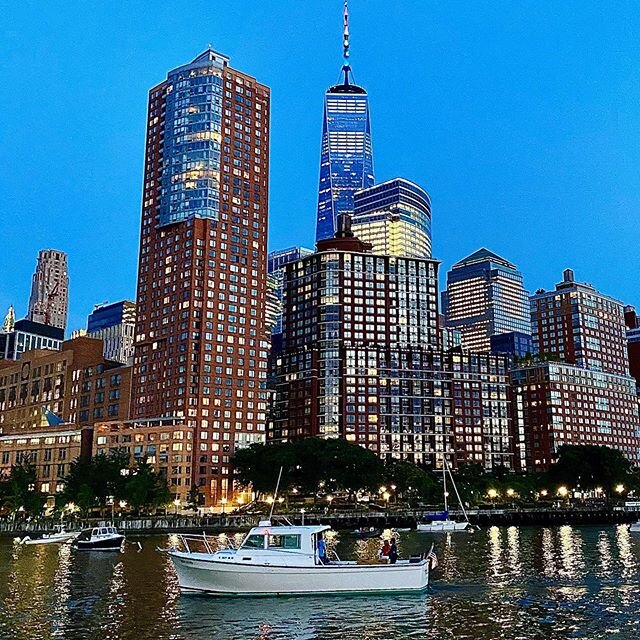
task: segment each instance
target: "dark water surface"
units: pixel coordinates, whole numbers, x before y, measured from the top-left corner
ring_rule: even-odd
[[[392,638],[508,640],[579,638],[640,638],[640,534],[630,534],[626,525],[612,526],[533,528],[528,527],[490,528],[474,534],[432,535],[413,532],[399,534],[401,555],[424,550],[435,540],[440,563],[429,589],[425,594],[402,595],[233,599],[178,594],[176,579],[168,557],[155,551],[156,545],[167,546],[170,536],[140,537],[142,552],[129,543],[124,553],[75,552],[68,546],[14,546],[10,538],[0,538],[0,639],[180,640],[233,639],[268,640],[380,640]],[[342,558],[373,556],[379,541],[357,541],[342,531],[333,543]]]

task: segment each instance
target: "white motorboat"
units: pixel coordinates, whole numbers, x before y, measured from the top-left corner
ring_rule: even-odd
[[[124,535],[119,533],[115,526],[107,525],[84,530],[78,536],[72,545],[79,550],[110,551],[120,551],[122,544],[125,539]]]
[[[640,533],[640,521],[636,521],[636,522],[630,524],[629,531],[635,533]]]
[[[443,455],[443,465],[442,469],[443,475],[444,511],[436,514],[425,514],[421,522],[417,524],[417,532],[442,533],[450,533],[464,531],[473,532],[474,529],[470,523],[468,517],[456,486],[445,456]],[[447,477],[448,472],[450,480],[455,492],[465,520],[461,522],[449,519],[448,504]]]
[[[32,539],[28,535],[20,541],[20,544],[29,545],[52,544],[61,544],[71,542],[79,535],[79,531],[67,531],[62,527],[57,527],[57,530],[53,533],[45,533],[41,537]]]
[[[426,557],[421,556],[392,563],[361,564],[355,561],[343,561],[338,558],[323,561],[319,556],[318,544],[330,527],[321,525],[313,526],[273,525],[269,519],[250,530],[238,549],[212,550],[205,536],[199,537],[181,536],[184,550],[167,549],[176,570],[181,591],[223,595],[276,595],[369,592],[423,591],[428,584],[433,551]],[[199,542],[204,551],[191,550],[195,541]]]

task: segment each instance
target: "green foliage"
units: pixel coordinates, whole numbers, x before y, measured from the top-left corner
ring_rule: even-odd
[[[351,444],[342,439],[306,438],[286,443],[263,445],[255,444],[245,449],[237,451],[233,458],[236,482],[244,486],[251,485],[258,495],[274,492],[280,468],[283,470],[280,486],[281,492],[296,486],[302,494],[314,495],[321,491],[326,492],[341,490],[353,493],[359,490],[373,490],[380,485],[384,477],[384,465],[374,453],[357,445]]]
[[[96,506],[105,507],[111,498],[116,502],[124,500],[136,511],[146,508],[152,508],[164,505],[169,501],[171,496],[165,481],[146,463],[140,461],[132,471],[129,467],[129,455],[124,451],[113,451],[107,456],[100,454],[92,458],[79,458],[71,463],[69,472],[64,480],[65,487],[61,497],[63,504],[72,502],[78,505],[83,512],[87,513]]]
[[[28,516],[36,516],[42,513],[46,500],[45,495],[38,491],[36,479],[36,469],[31,463],[25,463],[12,467],[11,476],[0,484],[0,498],[3,506],[11,512],[17,512],[20,510]]]
[[[187,498],[187,506],[195,512],[204,504],[205,500],[197,484],[192,484],[189,491]]]
[[[124,485],[124,495],[125,499],[134,510],[139,511],[144,508],[155,508],[165,505],[170,501],[171,497],[168,486],[164,478],[155,473],[148,463],[144,462],[138,462],[136,469],[134,469]]]
[[[395,485],[398,499],[410,501],[417,499],[422,501],[429,502],[442,497],[438,482],[432,474],[411,463],[404,461],[394,460],[386,465],[385,470],[385,483],[389,485]]]
[[[591,490],[601,487],[607,495],[611,495],[617,483],[626,484],[633,479],[631,462],[619,451],[605,446],[585,445],[564,445],[558,449],[558,462],[550,468],[549,480],[556,485],[565,485],[572,489]]]

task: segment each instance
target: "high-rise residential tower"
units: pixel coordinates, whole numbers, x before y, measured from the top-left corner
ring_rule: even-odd
[[[56,327],[65,330],[67,321],[68,307],[68,296],[69,280],[67,262],[67,255],[61,251],[50,249],[39,251],[37,265],[33,277],[27,317],[31,321]]]
[[[229,460],[236,449],[265,439],[267,343],[265,323],[270,91],[252,77],[232,68],[227,57],[209,48],[189,63],[170,71],[165,80],[150,90],[149,96],[137,302],[136,333],[131,416],[134,421],[165,421],[190,432],[186,447],[171,452],[173,464],[189,470],[190,482],[199,485],[208,505],[223,505],[235,496]],[[183,500],[190,486],[172,486],[172,491]]]
[[[557,458],[559,448],[566,444],[603,445],[621,450],[635,465],[640,464],[640,420],[635,378],[630,376],[623,303],[601,293],[589,284],[577,282],[571,269],[566,269],[561,282],[551,291],[538,290],[531,298],[531,313],[534,347],[539,354],[538,358],[524,363],[511,371],[521,465],[536,471],[546,470]]]
[[[352,219],[352,230],[359,239],[372,245],[374,253],[404,257],[430,258],[432,254],[431,231],[431,201],[426,191],[414,183],[402,178],[396,178],[354,193],[354,213]]]
[[[489,354],[441,353],[438,323],[437,261],[427,258],[410,258],[371,253],[371,245],[355,238],[348,225],[349,215],[342,214],[336,238],[318,242],[318,251],[286,265],[283,276],[283,323],[282,350],[272,358],[276,396],[269,436],[276,441],[312,436],[327,438],[340,437],[370,449],[385,460],[402,459],[435,467],[441,465],[444,451],[454,466],[468,462],[481,464],[487,469],[512,464],[512,438],[507,389],[507,359]]]
[[[539,290],[531,298],[531,320],[535,350],[541,354],[553,354],[563,361],[593,370],[625,375],[629,374],[624,306],[621,302],[599,292],[591,284],[576,282],[573,270],[565,269],[562,281],[551,291]]]
[[[459,330],[461,334],[462,348],[478,352],[491,352],[491,337],[502,333],[518,332],[530,335],[529,302],[527,292],[524,287],[522,275],[512,263],[486,249],[482,248],[454,265],[447,275],[447,287],[444,299],[444,309],[447,326]]]
[[[353,212],[355,191],[374,185],[374,175],[368,95],[365,89],[354,84],[349,59],[349,33],[347,0],[345,0],[342,82],[329,88],[325,94],[323,120],[317,218],[316,241],[332,238],[336,232],[338,215]]]

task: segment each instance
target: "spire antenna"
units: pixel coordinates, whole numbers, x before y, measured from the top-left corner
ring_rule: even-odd
[[[344,7],[343,22],[344,26],[343,35],[343,54],[344,62],[345,66],[348,66],[349,52],[349,19],[348,4],[348,0],[344,0]]]
[[[349,73],[351,69],[349,62],[350,49],[349,36],[349,21],[348,0],[344,0],[343,27],[343,63],[342,70],[344,74],[344,84],[349,85]]]

